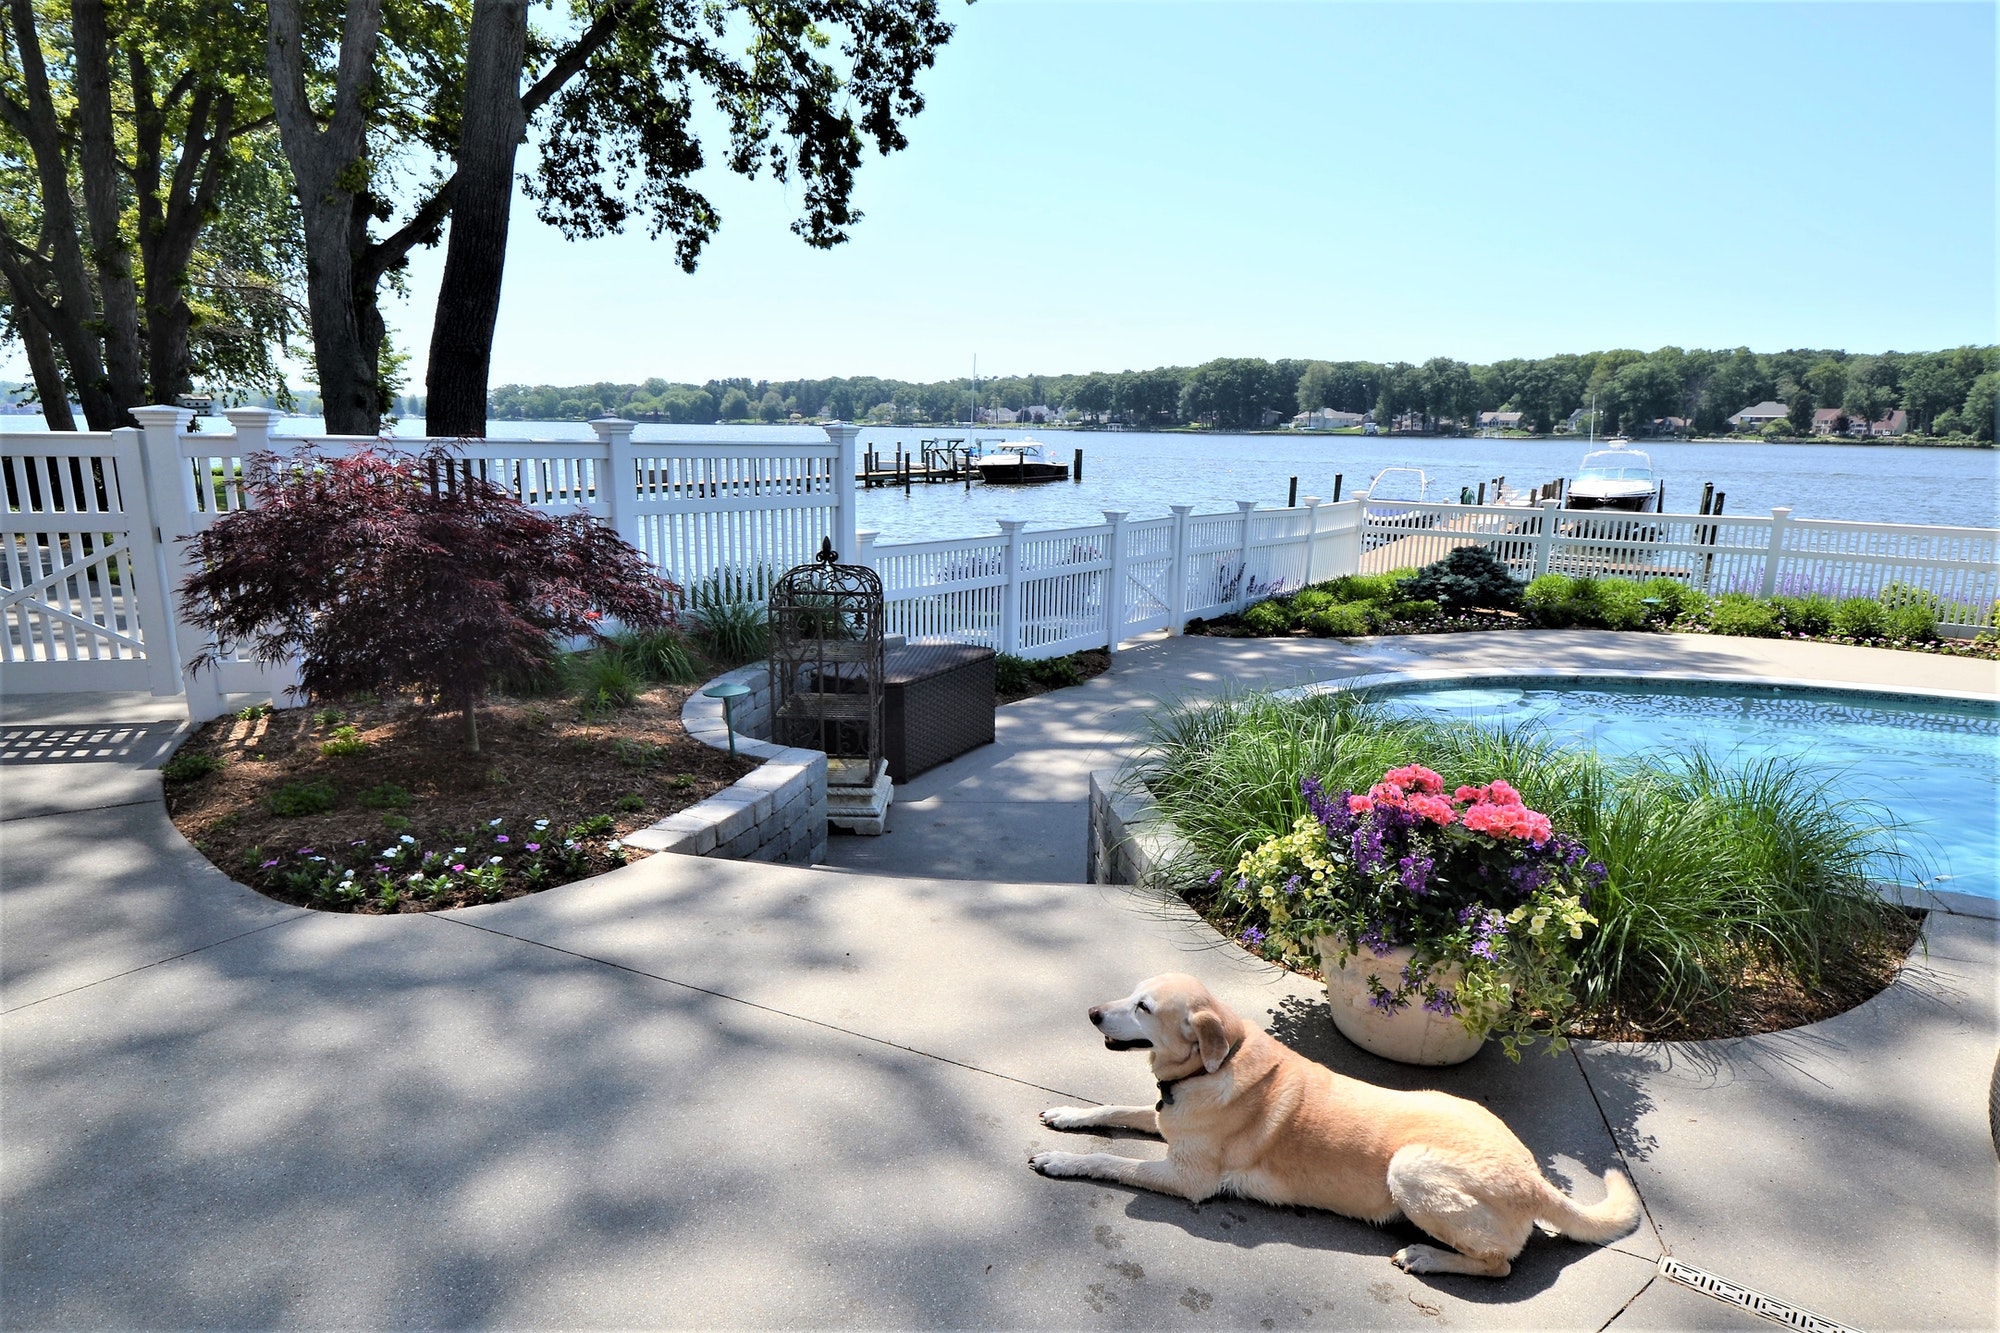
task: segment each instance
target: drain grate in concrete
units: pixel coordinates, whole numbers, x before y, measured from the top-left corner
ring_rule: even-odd
[[[1856,1333],[1856,1331],[1818,1315],[1742,1286],[1704,1270],[1669,1257],[1661,1257],[1658,1271],[1668,1279],[1722,1301],[1803,1333]]]

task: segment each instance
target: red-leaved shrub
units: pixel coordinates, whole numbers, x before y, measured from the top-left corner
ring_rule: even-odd
[[[479,749],[475,703],[499,678],[529,673],[552,659],[564,637],[597,636],[600,622],[610,617],[633,629],[669,625],[675,585],[656,574],[646,557],[604,524],[581,512],[552,518],[477,475],[446,446],[434,446],[418,456],[373,447],[340,457],[321,457],[304,446],[288,457],[269,452],[247,460],[251,507],[228,514],[191,539],[198,568],[180,587],[184,616],[225,643],[248,643],[261,661],[302,660],[302,688],[317,699],[412,688],[462,713],[467,748]],[[212,649],[194,661],[196,670],[213,664]]]

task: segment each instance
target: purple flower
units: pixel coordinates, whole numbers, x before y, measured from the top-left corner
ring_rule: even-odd
[[[531,852],[538,852],[541,848],[541,844],[537,843],[527,843],[525,849]]]
[[[1400,878],[1403,885],[1412,895],[1423,896],[1429,892],[1428,879],[1435,866],[1431,858],[1413,853],[1399,859]]]
[[[1212,872],[1207,881],[1208,886],[1214,886],[1219,882],[1224,873],[1224,869],[1218,868]]]
[[[505,844],[509,842],[509,838],[505,835],[498,835],[495,840],[497,844]]]
[[[1391,1013],[1407,1007],[1409,1001],[1405,998],[1385,989],[1376,992],[1370,999],[1371,1005],[1386,1014]]]
[[[1394,947],[1393,932],[1384,929],[1382,923],[1370,922],[1364,925],[1359,935],[1358,942],[1376,957],[1383,957]]]
[[[456,863],[450,867],[453,872],[463,873],[466,869],[465,863]]]
[[[271,868],[278,865],[279,861],[274,858],[263,862],[261,868]]]
[[[1424,1002],[1424,1009],[1440,1015],[1448,1016],[1458,1011],[1454,993],[1447,988],[1435,988],[1432,993]]]
[[[1344,792],[1335,798],[1328,799],[1318,778],[1307,777],[1301,781],[1301,793],[1313,817],[1322,827],[1330,838],[1346,837],[1353,828],[1355,817],[1347,808],[1347,796],[1352,793]]]
[[[373,868],[373,873],[380,874],[386,873],[390,870],[389,866],[382,864],[376,864]]]
[[[311,847],[303,847],[297,850],[299,855],[311,855],[315,850]]]
[[[1288,895],[1295,895],[1300,889],[1302,882],[1302,876],[1295,874],[1288,878],[1284,886],[1284,892]]]
[[[1249,926],[1244,928],[1239,937],[1243,944],[1250,949],[1254,950],[1262,946],[1267,937],[1265,932],[1253,926]]]

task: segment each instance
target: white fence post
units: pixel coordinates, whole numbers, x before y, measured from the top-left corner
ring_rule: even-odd
[[[1318,545],[1319,507],[1322,499],[1314,496],[1300,497],[1299,505],[1306,511],[1306,526],[1304,572],[1301,586],[1309,586],[1316,582],[1316,569]]]
[[[857,451],[856,441],[861,427],[834,421],[823,428],[828,438],[838,446],[839,453],[835,465],[836,531],[830,534],[836,548],[846,552],[858,543],[858,513],[856,497]]]
[[[1169,636],[1179,636],[1183,633],[1186,620],[1186,596],[1188,572],[1187,539],[1187,521],[1193,507],[1190,503],[1170,505],[1173,517],[1172,552],[1169,580],[1168,610],[1169,614],[1168,630]]]
[[[1790,507],[1777,507],[1772,509],[1772,518],[1762,580],[1762,596],[1768,599],[1775,595],[1785,530],[1792,511]]]
[[[1240,614],[1248,606],[1249,562],[1252,545],[1252,514],[1258,502],[1254,500],[1238,500],[1237,504],[1241,515],[1242,533],[1236,593],[1234,600],[1234,610]]]
[[[1003,558],[1003,583],[998,652],[1019,655],[1021,650],[1020,633],[1022,586],[1019,556],[1019,536],[1026,524],[1026,520],[1002,519],[997,521],[1006,539]]]
[[[236,452],[239,457],[254,452],[273,448],[270,433],[276,422],[282,419],[283,414],[272,409],[253,407],[226,408],[223,414],[234,426],[236,437]]]
[[[197,726],[224,712],[219,678],[214,668],[198,678],[187,666],[207,642],[206,636],[181,618],[177,588],[187,569],[183,539],[193,533],[194,481],[179,446],[181,432],[194,416],[191,410],[163,404],[130,409],[133,417],[140,422],[146,488],[154,525],[156,578],[162,594],[159,649],[178,677],[180,690],[185,692],[189,721]],[[148,656],[154,652],[149,626]]]
[[[1109,538],[1109,567],[1105,573],[1105,618],[1107,651],[1115,653],[1123,636],[1125,621],[1125,592],[1127,573],[1127,544],[1125,524],[1129,511],[1101,510],[1111,527]]]
[[[1560,502],[1552,497],[1541,501],[1539,522],[1534,544],[1534,556],[1533,575],[1538,578],[1549,571],[1551,554],[1555,538],[1556,515]]]
[[[606,448],[605,471],[598,477],[597,498],[605,507],[605,519],[618,534],[634,546],[643,547],[641,523],[636,507],[638,495],[637,456],[632,436],[637,423],[630,420],[609,417],[592,420],[588,423]]]
[[[851,562],[873,568],[876,562],[875,543],[879,536],[878,531],[862,530],[855,534],[855,551]]]

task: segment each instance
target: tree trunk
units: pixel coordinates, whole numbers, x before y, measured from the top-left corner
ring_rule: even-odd
[[[463,701],[461,709],[463,726],[462,735],[465,749],[471,753],[479,753],[481,749],[476,714],[476,698],[468,697]]]
[[[91,329],[97,319],[97,308],[79,238],[81,234],[70,193],[64,138],[54,109],[32,0],[10,0],[9,10],[21,65],[21,84],[27,100],[18,117],[10,112],[9,121],[29,144],[34,163],[56,293],[55,301],[42,303],[49,321],[45,326],[51,339],[60,346],[89,427],[107,430],[119,424],[106,378],[101,348]]]
[[[432,436],[484,436],[491,351],[500,300],[513,189],[514,162],[526,128],[520,84],[524,63],[527,0],[475,0],[467,59],[462,129],[453,184],[451,227],[445,266],[434,318],[427,381],[427,429]]]
[[[52,431],[75,431],[76,427],[63,378],[53,345],[45,329],[22,308],[20,300],[15,299],[16,326],[22,341],[48,429]]]
[[[135,425],[127,410],[144,404],[143,357],[140,342],[137,287],[133,276],[131,256],[121,230],[120,167],[114,135],[108,30],[102,0],[73,0],[72,31],[75,47],[79,169],[100,305],[107,375],[117,426]]]

